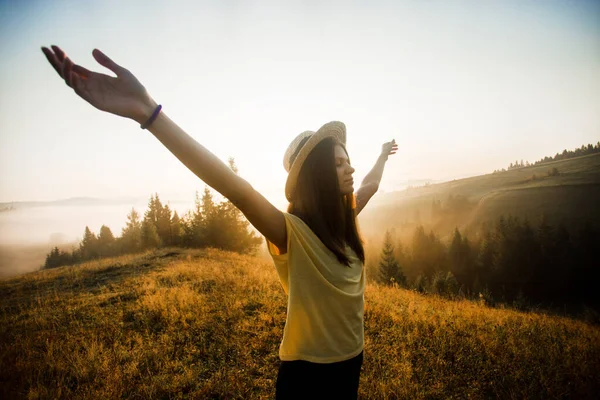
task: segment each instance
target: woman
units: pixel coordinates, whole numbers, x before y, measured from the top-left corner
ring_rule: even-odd
[[[148,129],[184,164],[201,179],[232,202],[258,231],[264,235],[288,299],[288,314],[279,353],[281,361],[276,387],[277,398],[315,397],[334,398],[356,398],[363,352],[363,298],[365,283],[363,247],[356,227],[356,217],[377,190],[388,155],[396,153],[397,147],[394,141],[383,144],[381,155],[354,197],[352,175],[354,171],[345,148],[346,130],[342,122],[329,122],[316,132],[304,131],[292,141],[284,156],[284,166],[288,173],[285,192],[290,203],[286,214],[278,210],[246,181],[169,119],[132,73],[117,64],[97,49],[92,52],[97,62],[115,73],[116,77],[95,73],[73,63],[59,47],[41,48],[50,63],[61,77],[78,95],[98,109],[135,120],[144,129]]]

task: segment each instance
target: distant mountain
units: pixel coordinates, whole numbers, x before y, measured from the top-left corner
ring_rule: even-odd
[[[145,200],[142,198],[135,198],[131,197],[125,198],[104,199],[87,197],[75,197],[73,198],[51,201],[20,201],[5,203],[0,203],[0,211],[10,211],[12,210],[36,207],[57,206],[91,206],[114,205],[125,205],[139,202]]]

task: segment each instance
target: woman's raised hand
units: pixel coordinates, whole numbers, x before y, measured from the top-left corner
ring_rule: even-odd
[[[98,109],[117,115],[132,119],[141,124],[148,119],[156,107],[156,103],[150,96],[145,88],[131,72],[117,64],[98,49],[94,49],[92,53],[97,62],[115,73],[116,77],[94,72],[72,62],[58,46],[51,46],[52,50],[45,47],[41,48],[50,63],[66,84],[74,90],[76,94]]]
[[[381,155],[385,156],[387,160],[387,156],[391,155],[396,153],[398,146],[395,141],[395,139],[394,138],[391,142],[387,142],[382,145],[382,150]]]

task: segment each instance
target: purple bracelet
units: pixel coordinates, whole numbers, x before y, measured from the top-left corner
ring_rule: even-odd
[[[160,112],[162,108],[162,105],[158,105],[156,109],[155,109],[153,113],[147,121],[141,125],[140,126],[141,129],[145,129],[148,128],[157,117]]]

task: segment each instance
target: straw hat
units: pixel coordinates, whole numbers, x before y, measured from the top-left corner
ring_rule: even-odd
[[[323,125],[317,132],[309,131],[302,132],[289,145],[285,153],[283,163],[285,169],[288,173],[285,190],[286,197],[288,201],[292,201],[292,195],[295,188],[298,176],[302,166],[307,157],[317,144],[327,137],[332,137],[336,139],[344,145],[346,144],[346,128],[343,122],[333,121]]]

